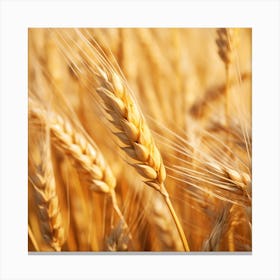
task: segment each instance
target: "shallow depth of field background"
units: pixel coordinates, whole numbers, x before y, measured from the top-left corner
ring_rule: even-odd
[[[29,111],[40,111],[45,121],[44,125],[29,113],[29,132],[28,235],[28,251],[184,251],[174,222],[160,193],[143,183],[143,178],[136,172],[122,148],[122,144],[115,136],[104,112],[103,104],[96,92],[98,79],[95,69],[97,61],[92,55],[97,48],[125,79],[152,132],[154,139],[163,159],[167,175],[165,185],[188,242],[191,251],[252,251],[251,224],[251,200],[252,196],[251,171],[251,29],[229,29],[229,49],[224,50],[230,58],[228,65],[222,58],[219,31],[215,28],[195,29],[37,29],[31,28],[28,37],[28,71]],[[56,142],[52,134],[50,117],[53,113],[60,116],[88,141],[94,141],[116,179],[116,199],[127,228],[115,210],[109,195],[92,189],[82,169],[65,149]],[[57,199],[52,203],[42,203],[41,196],[53,198],[43,187],[38,187],[38,180],[42,180],[42,174],[55,185]],[[48,166],[48,174],[44,174],[43,164]],[[54,247],[53,242],[56,237],[60,240]]]

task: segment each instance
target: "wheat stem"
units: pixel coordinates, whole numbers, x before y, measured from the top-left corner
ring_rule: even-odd
[[[169,196],[166,196],[164,197],[167,205],[173,218],[177,229],[181,239],[182,243],[184,247],[185,251],[189,252],[190,250],[187,240],[184,233],[183,229],[179,220],[174,209],[170,199]]]

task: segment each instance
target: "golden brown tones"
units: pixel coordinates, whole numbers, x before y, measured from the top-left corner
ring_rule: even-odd
[[[251,158],[251,30],[239,28],[199,29],[92,29],[29,29],[29,158],[28,233],[29,251],[250,251],[252,247],[251,228],[251,201],[252,197]]]

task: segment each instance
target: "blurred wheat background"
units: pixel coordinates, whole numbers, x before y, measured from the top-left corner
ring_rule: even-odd
[[[28,251],[252,251],[251,212],[252,189],[251,184],[251,29],[239,28],[194,28],[178,29],[174,28],[58,29],[30,28],[28,36],[28,95],[29,101],[28,180]]]

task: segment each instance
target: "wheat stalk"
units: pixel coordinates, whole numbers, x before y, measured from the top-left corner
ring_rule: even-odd
[[[104,102],[105,110],[111,117],[110,121],[117,130],[118,131],[114,133],[125,146],[122,148],[130,158],[131,158],[137,162],[131,164],[137,171],[142,176],[145,178],[145,183],[159,192],[164,198],[176,225],[179,234],[186,251],[189,251],[189,247],[181,225],[170,200],[169,195],[164,185],[166,174],[165,168],[159,151],[155,144],[154,140],[144,118],[138,109],[134,101],[128,92],[128,88],[124,84],[120,77],[112,70],[106,72],[99,67],[97,67],[99,80],[101,86],[97,88],[97,92]]]

